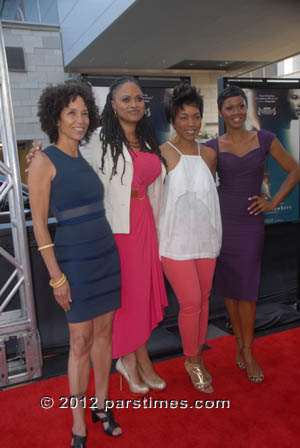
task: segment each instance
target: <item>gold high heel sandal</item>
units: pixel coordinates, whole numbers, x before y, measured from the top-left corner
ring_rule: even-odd
[[[245,370],[246,368],[246,366],[243,360],[239,360],[241,361],[236,361],[235,363],[237,367],[238,367],[242,370]]]
[[[252,353],[252,355],[256,364],[257,364],[258,369],[259,369],[257,374],[250,374],[248,371],[246,361],[245,362],[245,367],[247,371],[248,379],[255,384],[259,384],[263,382],[264,380],[264,374],[253,355]],[[245,346],[244,345],[243,350],[248,350],[252,352],[252,346]]]
[[[164,380],[156,374],[157,378],[154,380],[150,380],[146,378],[141,368],[138,363],[137,368],[138,366],[138,371],[144,383],[150,388],[156,390],[162,390],[166,388],[166,384],[165,380]]]
[[[131,380],[129,375],[123,363],[121,358],[119,358],[116,363],[115,367],[118,372],[119,372],[120,376],[120,390],[122,390],[122,376],[127,380],[129,387],[130,391],[134,393],[143,394],[147,394],[145,393],[149,392],[149,387],[145,384],[143,382],[137,383],[135,383]]]
[[[199,362],[200,368],[203,372],[204,376],[211,385],[212,380],[212,376],[211,375],[207,370],[202,357],[202,353],[200,356],[199,354]]]
[[[214,391],[210,381],[208,379],[200,365],[191,363],[190,363],[187,358],[184,364],[186,369],[186,370],[195,389],[205,393],[213,393]]]

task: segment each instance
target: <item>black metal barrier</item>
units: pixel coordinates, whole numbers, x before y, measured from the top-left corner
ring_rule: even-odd
[[[265,231],[265,243],[262,268],[260,295],[259,303],[290,301],[292,303],[297,301],[297,270],[298,254],[297,241],[299,229],[299,223],[283,223],[279,224],[266,226]],[[43,350],[67,345],[69,338],[64,312],[56,302],[53,296],[52,289],[49,285],[49,276],[41,256],[37,249],[32,226],[28,226],[27,228],[33,284],[38,327],[40,333]],[[164,320],[160,326],[165,327],[177,326],[178,303],[170,285],[166,282],[169,304],[166,310]],[[223,299],[212,294],[210,302],[210,320],[225,315],[225,309]],[[0,245],[5,247],[7,251],[12,252],[12,246],[10,229],[0,229]],[[0,261],[0,288],[3,284],[6,270],[5,261],[1,256]],[[49,228],[52,238],[55,232],[55,224],[50,224]]]

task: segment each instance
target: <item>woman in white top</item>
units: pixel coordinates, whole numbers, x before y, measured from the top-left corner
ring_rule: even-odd
[[[203,109],[203,100],[195,88],[184,83],[176,88],[166,110],[168,120],[176,130],[177,138],[162,145],[161,152],[167,162],[168,172],[165,182],[159,228],[159,248],[164,271],[178,299],[180,307],[178,322],[184,352],[186,356],[185,367],[195,388],[206,393],[213,393],[212,380],[203,363],[202,350],[206,335],[208,318],[209,300],[216,260],[220,250],[222,230],[219,205],[215,182],[216,153],[196,141],[200,128]]]

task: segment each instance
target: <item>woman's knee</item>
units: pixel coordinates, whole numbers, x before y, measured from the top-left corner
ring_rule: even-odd
[[[83,335],[76,335],[76,334],[71,336],[70,341],[70,349],[71,353],[77,357],[83,357],[87,355],[89,355],[92,345],[92,340],[91,336]]]
[[[106,318],[98,319],[94,324],[94,339],[100,339],[98,338],[104,339],[108,341],[111,340],[112,336],[112,329],[113,325],[112,324],[113,320],[110,315],[105,317]]]
[[[101,338],[105,340],[110,341],[112,338],[112,324],[106,323],[102,328],[95,332],[95,336],[94,334],[95,339]]]
[[[201,311],[201,306],[202,300],[200,291],[199,291],[195,294],[189,294],[185,296],[181,296],[178,300],[180,308],[180,312],[185,315],[189,315],[193,314],[198,313]]]

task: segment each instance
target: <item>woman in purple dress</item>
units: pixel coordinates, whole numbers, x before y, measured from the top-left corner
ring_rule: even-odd
[[[285,151],[280,142],[273,133],[266,131],[247,131],[244,127],[247,115],[247,99],[242,89],[234,86],[229,86],[218,96],[218,107],[220,116],[224,119],[226,126],[226,134],[205,144],[216,150],[218,159],[217,168],[220,180],[219,194],[223,231],[223,238],[221,252],[217,261],[214,290],[216,294],[225,297],[226,306],[237,343],[236,363],[239,368],[247,370],[249,380],[255,383],[261,383],[264,379],[264,375],[252,352],[256,307],[260,277],[261,260],[264,236],[264,221],[263,212],[275,209],[291,191],[300,179],[300,167],[292,157]],[[288,174],[285,180],[276,194],[268,200],[260,193],[264,174],[265,158],[269,152],[272,156]]]

